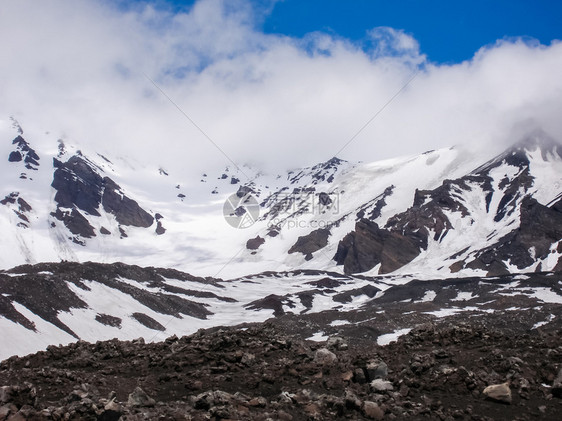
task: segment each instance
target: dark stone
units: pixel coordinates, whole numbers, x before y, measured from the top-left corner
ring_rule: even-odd
[[[37,154],[34,149],[31,148],[26,140],[19,134],[12,142],[12,144],[16,145],[16,150],[11,152],[8,159],[11,162],[19,162],[23,160],[26,168],[33,170],[37,170],[37,168],[40,164],[39,163],[40,158]]]
[[[18,151],[12,151],[9,156],[8,159],[9,162],[19,162],[23,160],[21,153]]]
[[[90,224],[86,218],[81,214],[82,213],[75,208],[73,208],[70,212],[66,211],[62,211],[59,207],[56,211],[51,213],[52,216],[63,222],[72,234],[79,235],[85,238],[91,238],[96,236],[94,229]]]
[[[155,231],[157,235],[163,235],[166,231],[166,230],[163,226],[161,221],[159,219],[157,222],[157,226]]]
[[[291,254],[297,252],[299,252],[305,255],[305,259],[308,260],[312,259],[312,253],[313,253],[325,247],[328,243],[328,238],[330,234],[330,229],[321,228],[323,229],[318,229],[311,232],[308,235],[299,237],[294,245],[289,249],[288,253]]]
[[[7,203],[14,204],[16,203],[16,199],[19,195],[19,193],[18,192],[13,192],[3,198],[5,199],[0,200],[0,204],[5,205],[9,204]]]
[[[124,195],[121,189],[114,181],[107,177],[106,176],[103,180],[105,188],[104,188],[102,200],[104,210],[115,215],[117,222],[122,225],[140,227],[146,228],[151,226],[155,219],[147,212],[140,207],[137,202]]]
[[[100,216],[98,209],[102,200],[103,182],[103,178],[95,171],[91,165],[80,156],[74,154],[65,164],[54,158],[54,167],[56,168],[51,186],[57,190],[55,200],[60,207],[69,208],[75,207],[91,215]]]
[[[504,274],[509,272],[504,262],[509,261],[520,269],[530,267],[538,260],[546,258],[550,251],[551,246],[562,238],[562,214],[553,206],[549,208],[539,203],[531,197],[527,197],[522,200],[520,207],[520,226],[516,229],[502,238],[496,243],[481,251],[474,260],[467,263],[466,267],[473,269],[482,269],[488,271],[489,276]],[[534,249],[534,257],[530,253],[530,249]]]
[[[368,271],[380,263],[381,267],[379,273],[389,273],[401,267],[410,262],[419,255],[421,248],[421,241],[416,235],[406,236],[401,233],[379,228],[377,224],[366,219],[362,219],[356,223],[355,231],[346,235],[340,242],[334,259],[338,265],[344,265],[344,272],[348,274]]]
[[[109,230],[102,226],[100,229],[100,233],[104,235],[109,235],[112,233]]]
[[[254,238],[253,239],[249,239],[246,244],[246,248],[249,250],[257,250],[261,245],[265,243],[265,239],[264,239],[258,235]]]
[[[85,158],[78,154],[73,156],[65,163],[54,159],[55,170],[52,185],[57,191],[55,198],[59,208],[73,208],[73,214],[78,214],[75,208],[94,216],[100,216],[98,210],[101,204],[105,211],[115,216],[120,225],[142,227],[148,227],[152,225],[154,218],[140,207],[137,202],[127,197],[116,183],[108,177],[102,178],[94,164],[90,162]],[[61,211],[57,210],[58,214],[57,219],[65,221],[60,216]],[[71,232],[75,233],[71,228]]]
[[[121,318],[105,314],[98,314],[95,316],[95,320],[102,324],[113,327],[121,328],[121,324],[122,322]]]
[[[131,315],[131,316],[140,323],[146,327],[153,330],[164,331],[167,329],[161,324],[160,323],[144,313],[136,312]]]

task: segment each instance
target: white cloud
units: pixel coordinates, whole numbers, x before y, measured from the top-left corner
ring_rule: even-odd
[[[226,163],[224,157],[144,78],[147,73],[235,162],[256,162],[275,169],[308,165],[330,158],[400,89],[420,65],[423,69],[412,83],[340,154],[343,159],[372,160],[460,143],[488,142],[496,144],[521,135],[521,127],[540,126],[561,140],[562,81],[557,73],[562,66],[562,43],[556,42],[549,46],[509,39],[481,49],[472,60],[451,66],[428,63],[414,37],[394,28],[374,28],[365,36],[371,47],[319,32],[299,39],[261,33],[256,27],[261,15],[243,1],[200,0],[189,12],[176,14],[149,6],[132,9],[117,9],[108,2],[89,0],[4,0],[0,17],[0,55],[2,62],[0,73],[1,114],[18,116],[23,122],[55,132],[98,149],[129,153],[179,171],[187,167],[199,170],[213,163]]]

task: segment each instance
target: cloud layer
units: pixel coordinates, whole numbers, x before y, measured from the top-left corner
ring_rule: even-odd
[[[361,46],[333,34],[312,33],[301,39],[261,33],[258,26],[265,10],[255,10],[248,1],[202,0],[186,13],[174,13],[148,5],[118,8],[108,1],[82,0],[4,0],[0,17],[0,54],[2,65],[0,72],[1,112],[60,135],[102,151],[136,155],[139,159],[181,170],[188,167],[199,172],[209,165],[229,162],[205,137],[209,136],[226,155],[239,164],[250,163],[276,170],[314,164],[333,156],[416,74],[411,83],[339,154],[343,159],[369,161],[456,144],[501,144],[516,139],[532,128],[539,127],[562,140],[562,77],[562,43],[555,41],[547,46],[523,39],[499,40],[495,45],[483,46],[470,61],[452,65],[440,65],[428,62],[415,39],[400,29],[382,27],[369,29]],[[204,135],[148,80],[153,80],[185,114],[196,123]]]

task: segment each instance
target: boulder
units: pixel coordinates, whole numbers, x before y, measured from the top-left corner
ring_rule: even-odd
[[[321,365],[330,365],[336,362],[337,360],[337,356],[326,348],[321,348],[316,351],[314,358],[314,362]]]
[[[509,384],[510,383],[506,383],[491,385],[485,388],[482,393],[486,396],[486,398],[490,400],[507,404],[511,404],[512,400],[512,396]]]
[[[155,405],[155,400],[149,397],[140,387],[136,387],[133,392],[129,394],[128,401],[128,405],[135,407],[151,407]]]
[[[378,420],[382,420],[384,417],[384,412],[379,406],[377,403],[370,401],[365,401],[363,404],[362,411],[365,416],[370,419]]]
[[[387,364],[383,361],[372,361],[367,364],[366,370],[369,382],[377,379],[385,379],[388,374],[388,368]]]

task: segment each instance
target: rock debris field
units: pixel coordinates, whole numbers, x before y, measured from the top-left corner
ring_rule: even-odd
[[[0,364],[0,421],[41,420],[383,420],[560,420],[562,412],[562,327],[549,325],[549,329],[517,334],[495,329],[477,321],[429,323],[419,326],[389,345],[381,346],[351,337],[333,336],[323,342],[306,341],[280,318],[261,324],[203,330],[185,338],[171,337],[160,343],[144,343],[143,339],[131,341],[78,342],[67,346],[55,347],[21,358],[13,357]]]

